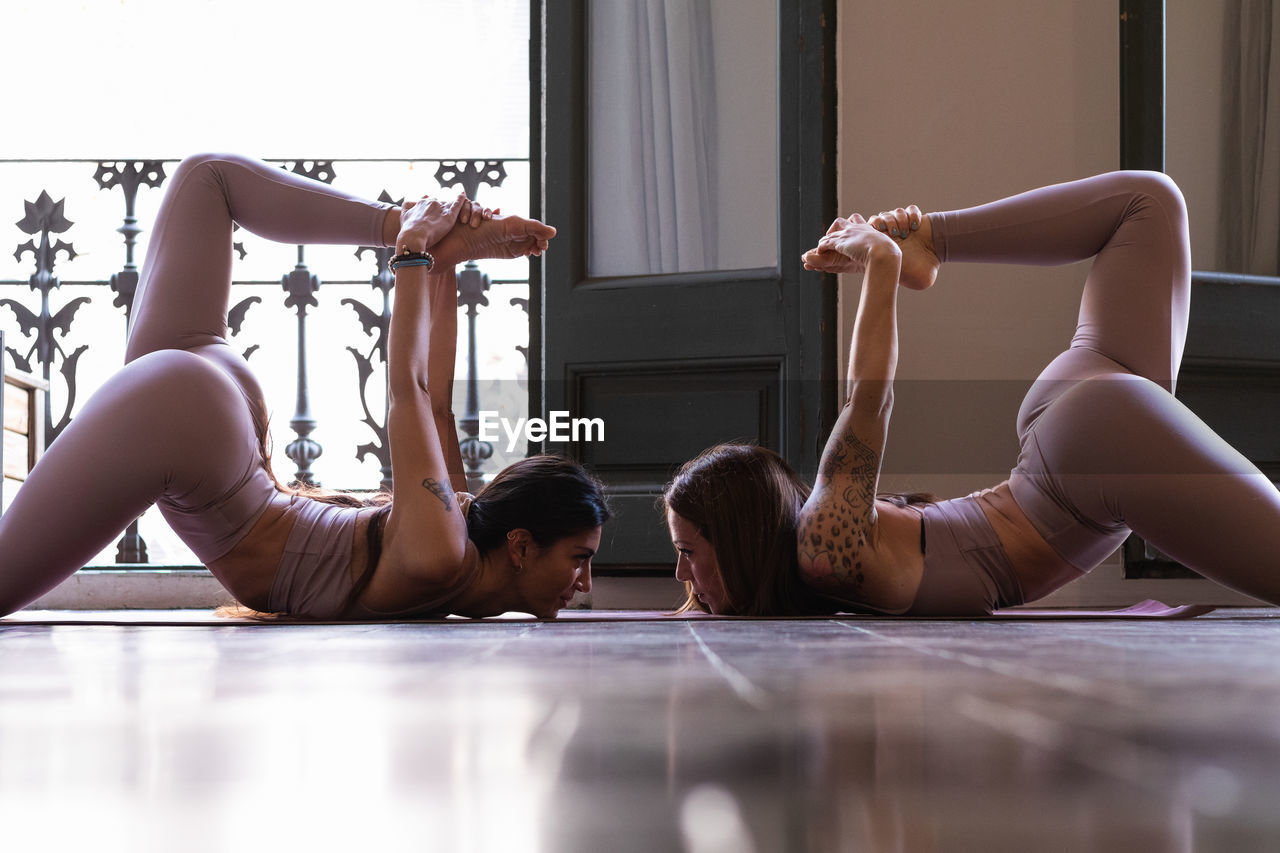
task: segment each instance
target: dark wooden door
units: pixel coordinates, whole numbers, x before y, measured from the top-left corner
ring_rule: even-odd
[[[823,0],[755,3],[764,16],[744,21],[751,9],[725,2],[726,19],[712,21],[700,45],[689,51],[682,22],[668,28],[667,54],[685,50],[694,73],[721,64],[714,88],[717,121],[705,132],[720,153],[709,158],[719,183],[710,210],[723,232],[729,219],[749,225],[721,238],[713,261],[694,262],[693,268],[657,272],[625,259],[657,246],[630,227],[610,228],[609,209],[631,203],[609,195],[618,173],[600,167],[617,143],[612,117],[601,119],[601,92],[590,70],[604,65],[590,50],[626,50],[634,29],[614,14],[616,0],[558,0],[533,4],[533,148],[543,154],[534,169],[535,209],[560,231],[532,285],[532,315],[541,320],[531,339],[532,412],[603,420],[605,440],[547,441],[543,449],[579,458],[607,483],[616,514],[595,565],[605,570],[669,570],[673,555],[655,499],[678,466],[710,445],[727,441],[755,442],[779,451],[801,472],[811,478],[836,406],[836,296],[834,279],[803,271],[799,258],[835,217],[834,4]],[[739,82],[765,67],[771,84],[726,89],[725,75]],[[683,214],[679,227],[712,232],[707,218]],[[761,149],[769,152],[764,169],[748,168]],[[751,52],[767,36],[771,50]],[[673,83],[676,101],[688,93]]]

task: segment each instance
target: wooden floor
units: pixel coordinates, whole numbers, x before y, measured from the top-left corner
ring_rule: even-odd
[[[0,828],[6,850],[306,851],[751,851],[1272,851],[1280,849],[1280,614],[1229,610],[1185,621],[757,621],[503,622],[395,625],[50,625],[0,621]]]

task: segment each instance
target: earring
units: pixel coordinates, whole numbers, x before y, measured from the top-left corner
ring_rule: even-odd
[[[520,575],[523,571],[523,565],[522,563],[518,565],[517,566],[515,570],[515,574]]]

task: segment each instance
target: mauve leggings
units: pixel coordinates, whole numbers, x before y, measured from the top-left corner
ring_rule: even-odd
[[[245,535],[270,502],[282,499],[263,465],[257,431],[266,423],[262,392],[246,363],[227,343],[227,311],[231,285],[233,221],[262,237],[286,243],[382,245],[381,227],[389,205],[361,200],[319,183],[254,160],[233,155],[201,155],[182,161],[171,178],[151,238],[136,298],[124,366],[96,392],[39,461],[0,522],[0,615],[22,608],[54,587],[113,541],[128,523],[157,501],[170,524],[205,563],[224,555]]]
[[[1016,502],[1052,546],[1082,572],[1095,567],[1133,530],[1175,559],[1223,585],[1273,603],[1280,603],[1280,492],[1267,478],[1172,395],[1184,346],[1189,305],[1190,267],[1185,203],[1175,183],[1160,173],[1120,172],[1044,188],[974,208],[931,215],[934,245],[941,260],[1049,265],[1094,258],[1084,288],[1077,330],[1069,349],[1052,361],[1026,395],[1017,420],[1022,453],[1009,481]]]

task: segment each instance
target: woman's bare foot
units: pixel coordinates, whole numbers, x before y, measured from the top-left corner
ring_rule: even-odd
[[[868,220],[869,224],[894,238],[902,252],[902,264],[899,282],[902,286],[916,290],[926,290],[935,282],[940,263],[933,246],[931,226],[929,216],[921,213],[917,206],[912,205],[908,207],[880,213]]]
[[[470,222],[461,221],[430,249],[437,263],[452,266],[468,260],[483,259],[508,259],[543,253],[556,233],[556,229],[537,220],[513,215],[495,215],[478,220],[469,216]]]
[[[903,286],[916,290],[926,290],[934,284],[940,266],[940,262],[933,247],[931,228],[928,215],[921,215],[918,230],[908,232],[906,237],[898,242],[902,252],[902,267],[900,275],[900,282]]]

